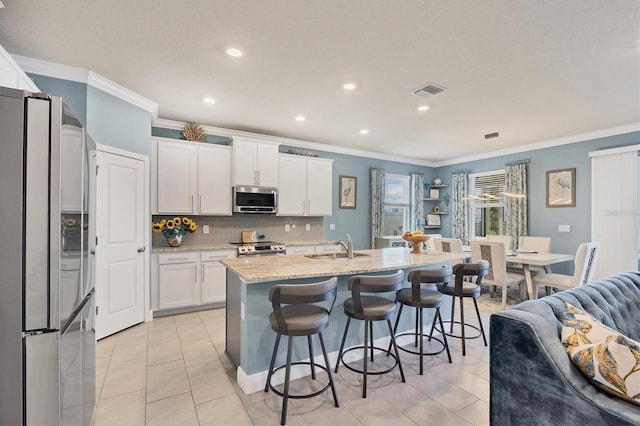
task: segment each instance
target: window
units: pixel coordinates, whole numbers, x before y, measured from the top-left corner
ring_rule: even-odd
[[[404,231],[409,229],[410,184],[410,177],[401,175],[386,174],[385,181],[384,218],[383,236],[397,236],[402,235]]]
[[[470,232],[471,232],[470,238],[479,237],[483,237],[487,235],[504,235],[505,201],[504,197],[505,185],[505,170],[500,170],[473,174],[469,175],[469,194],[471,222]]]

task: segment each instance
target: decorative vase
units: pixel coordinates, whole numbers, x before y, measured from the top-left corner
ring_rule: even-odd
[[[185,235],[179,234],[172,234],[168,235],[165,235],[166,238],[169,245],[173,247],[178,247],[182,244],[184,236]]]

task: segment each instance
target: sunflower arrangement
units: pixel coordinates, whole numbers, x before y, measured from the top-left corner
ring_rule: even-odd
[[[163,219],[159,222],[152,222],[152,230],[155,232],[162,233],[167,239],[168,243],[172,246],[179,246],[182,242],[183,239],[186,234],[195,232],[198,228],[197,222],[187,217],[179,217],[177,216],[172,219]]]

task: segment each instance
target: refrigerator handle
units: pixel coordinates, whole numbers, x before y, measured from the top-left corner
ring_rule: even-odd
[[[58,329],[61,327],[60,320],[60,264],[61,236],[62,231],[61,222],[61,155],[62,103],[60,98],[54,97],[51,102],[50,135],[51,135],[50,180],[50,216],[49,223],[50,241],[49,256],[50,260],[49,301],[49,329]]]

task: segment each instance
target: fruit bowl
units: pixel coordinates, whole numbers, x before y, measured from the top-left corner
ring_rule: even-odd
[[[413,235],[409,236],[403,235],[403,240],[411,242],[413,247],[412,252],[417,254],[421,253],[421,249],[420,247],[421,243],[426,242],[430,237],[430,236],[422,234],[423,235]]]

